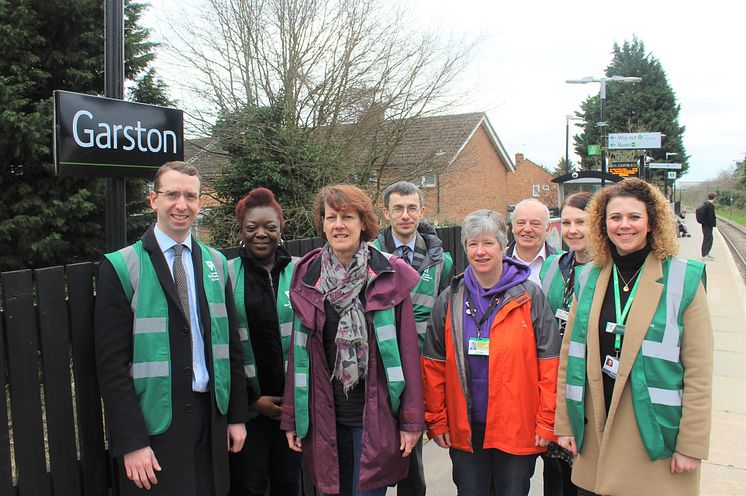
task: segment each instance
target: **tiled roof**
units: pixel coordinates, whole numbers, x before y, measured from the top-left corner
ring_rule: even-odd
[[[395,148],[388,161],[388,165],[393,168],[400,169],[415,167],[442,169],[453,163],[480,125],[484,125],[487,133],[506,166],[510,170],[514,170],[514,165],[488,120],[484,112],[434,116],[417,118],[405,123],[406,129],[401,139],[401,143]],[[388,121],[385,126],[393,128],[398,125],[403,125],[402,121]],[[367,144],[362,143],[357,147],[365,149]]]
[[[197,167],[205,182],[209,184],[214,182],[220,177],[222,168],[229,163],[229,155],[221,149],[216,138],[197,138],[195,139],[185,139],[184,154],[185,161]]]

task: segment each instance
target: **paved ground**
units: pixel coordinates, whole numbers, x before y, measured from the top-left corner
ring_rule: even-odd
[[[702,465],[701,494],[709,496],[746,495],[746,289],[728,249],[716,229],[714,248],[712,254],[716,259],[707,263],[708,293],[715,343],[715,354],[713,388],[713,422],[711,440],[710,458]],[[427,443],[423,449],[429,496],[453,496],[457,493],[451,477],[451,464],[447,452],[433,443]],[[682,256],[700,261],[701,230],[692,217],[687,223],[693,237],[680,239]],[[541,463],[539,459],[530,492],[531,496],[542,495]],[[397,492],[390,488],[387,494],[392,496]]]

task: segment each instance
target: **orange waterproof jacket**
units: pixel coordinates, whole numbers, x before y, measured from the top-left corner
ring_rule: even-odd
[[[522,455],[543,452],[546,448],[535,446],[535,433],[548,440],[556,440],[553,431],[556,395],[556,385],[561,339],[550,307],[539,286],[529,281],[524,281],[506,290],[490,328],[487,422],[483,448],[496,448],[508,453]],[[463,329],[464,285],[463,276],[459,276],[439,297],[428,324],[423,354],[423,380],[425,404],[425,418],[430,438],[448,432],[452,448],[471,452],[471,400],[467,352],[464,345]]]

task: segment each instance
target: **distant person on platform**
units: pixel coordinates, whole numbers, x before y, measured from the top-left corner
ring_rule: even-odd
[[[546,241],[549,230],[550,213],[546,205],[536,199],[524,199],[517,204],[511,216],[512,232],[515,240],[509,244],[504,255],[527,264],[531,270],[529,280],[541,286],[540,275],[540,270],[548,255],[558,253]]]
[[[107,427],[110,431],[110,450],[120,466],[120,495],[146,494],[166,496],[225,496],[228,491],[229,477],[228,452],[240,452],[245,439],[248,408],[241,344],[236,323],[231,287],[228,282],[227,261],[222,254],[194,239],[190,232],[201,206],[200,179],[197,169],[185,162],[168,162],[157,171],[149,197],[151,207],[156,213],[156,221],[135,244],[106,255],[99,269],[95,307],[95,349],[99,382],[106,412]]]
[[[704,260],[712,260],[715,258],[710,255],[713,243],[713,228],[716,227],[715,204],[715,193],[709,193],[707,199],[700,208],[702,208],[703,218],[702,227],[703,239],[701,249],[701,254]]]
[[[399,181],[386,188],[383,193],[383,210],[385,218],[391,224],[379,234],[374,243],[381,251],[397,255],[418,271],[420,278],[418,283],[411,293],[420,351],[424,343],[427,322],[436,299],[440,292],[449,285],[453,264],[451,255],[443,250],[442,243],[433,227],[422,221],[425,211],[422,191],[414,183]],[[425,496],[426,486],[422,461],[422,439],[420,438],[410,457],[408,477],[397,485],[397,494],[401,496]]]

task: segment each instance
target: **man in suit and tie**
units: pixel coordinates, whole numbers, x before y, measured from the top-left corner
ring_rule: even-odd
[[[422,191],[414,183],[399,181],[386,188],[383,193],[384,215],[391,225],[381,231],[374,243],[381,251],[399,256],[411,265],[420,274],[420,280],[411,293],[420,350],[422,350],[427,322],[438,294],[449,284],[453,265],[451,255],[443,250],[442,243],[433,227],[422,221],[425,211]],[[397,495],[402,496],[425,496],[426,488],[422,458],[422,438],[410,454],[410,467],[407,477],[397,485]]]
[[[228,451],[237,452],[243,447],[248,412],[241,346],[235,320],[230,286],[227,282],[226,261],[222,254],[192,238],[190,230],[201,207],[201,182],[197,169],[183,162],[168,162],[157,171],[153,190],[149,195],[151,207],[156,213],[156,222],[137,243],[105,256],[99,270],[95,311],[95,345],[99,383],[106,410],[106,420],[110,433],[110,452],[119,461],[121,495],[142,494],[144,489],[155,495],[184,496],[224,496],[228,491]]]

